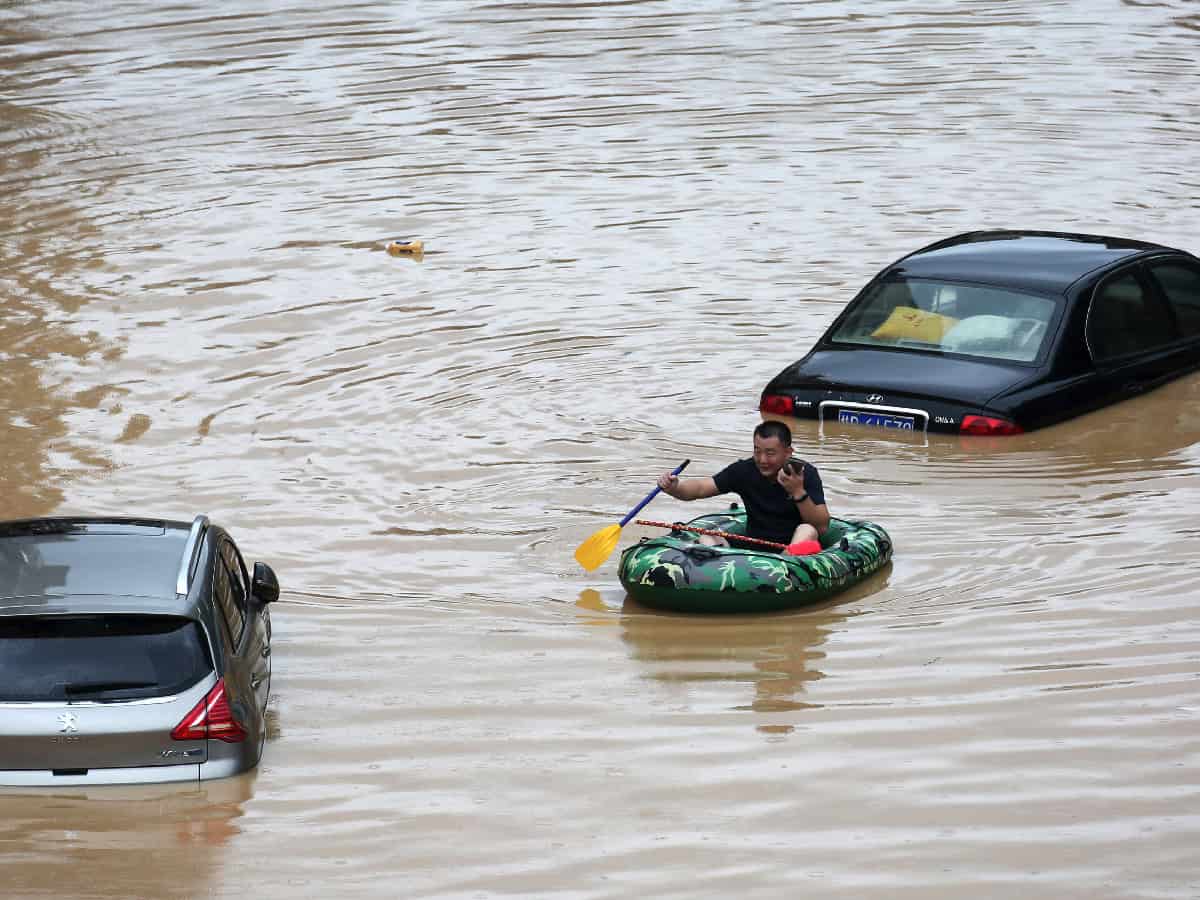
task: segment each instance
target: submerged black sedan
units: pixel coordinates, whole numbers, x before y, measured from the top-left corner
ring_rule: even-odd
[[[1120,238],[1032,231],[986,231],[951,237],[905,256],[876,275],[849,304],[807,355],[770,380],[759,399],[762,414],[916,431],[1006,435],[1039,428],[1136,395],[1200,367],[1200,259],[1186,251]]]

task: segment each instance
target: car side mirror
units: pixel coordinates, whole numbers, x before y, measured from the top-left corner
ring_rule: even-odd
[[[276,601],[279,596],[279,585],[277,577],[270,566],[262,562],[256,562],[254,566],[251,589],[251,594],[264,604]]]

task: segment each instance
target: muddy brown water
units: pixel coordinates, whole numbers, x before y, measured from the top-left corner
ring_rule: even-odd
[[[701,475],[748,451],[761,385],[802,352],[872,272],[913,247],[974,227],[1033,227],[1119,234],[1200,250],[1200,182],[1196,168],[1200,11],[1193,2],[732,2],[295,4],[5,3],[0,21],[0,517],[71,513],[211,514],[281,577],[269,742],[257,772],[198,790],[135,788],[0,793],[0,883],[5,897],[497,897],[1194,898],[1200,895],[1200,624],[1197,620],[1200,478],[1200,375],[1056,428],[1002,441],[909,438],[798,425],[799,449],[820,466],[834,513],[879,520],[896,539],[895,564],[837,602],[791,614],[715,619],[658,614],[626,604],[611,563],[589,575],[571,557],[584,537],[619,518],[684,456]],[[426,242],[421,258],[388,256],[386,242],[412,236]],[[703,510],[661,497],[646,512],[677,519]]]

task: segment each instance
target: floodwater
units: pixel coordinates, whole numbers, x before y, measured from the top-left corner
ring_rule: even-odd
[[[868,898],[1187,898],[1200,897],[1200,525],[1200,375],[1059,427],[1008,440],[910,439],[799,425],[797,447],[821,467],[833,512],[883,523],[897,544],[894,565],[836,603],[790,614],[716,619],[658,614],[625,603],[614,561],[586,574],[571,553],[594,530],[616,521],[685,456],[700,475],[748,453],[761,385],[806,348],[869,275],[907,250],[976,227],[1029,227],[1116,234],[1200,250],[1200,7],[1188,0],[773,2],[766,0],[457,3],[17,2],[0,7],[0,517],[82,513],[210,514],[281,576],[270,736],[258,771],[195,791],[145,787],[0,793],[0,879],[5,897]],[[671,520],[705,511],[661,496],[646,512]],[[423,239],[421,258],[387,255],[395,238]]]

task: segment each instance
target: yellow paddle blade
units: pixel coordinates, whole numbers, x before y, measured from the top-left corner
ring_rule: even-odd
[[[612,524],[595,532],[580,545],[575,552],[575,558],[586,570],[591,571],[600,566],[609,556],[618,543],[621,530],[621,526],[617,524]]]

